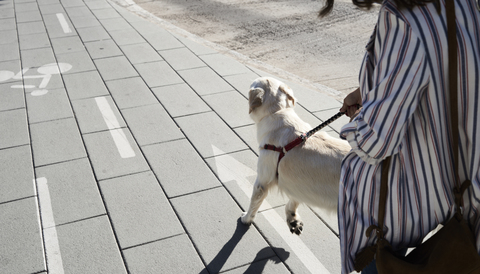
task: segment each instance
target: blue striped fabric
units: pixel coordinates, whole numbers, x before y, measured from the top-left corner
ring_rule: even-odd
[[[389,175],[389,188],[385,222],[386,238],[397,249],[418,245],[427,233],[446,220],[455,207],[452,191],[454,182],[452,153],[457,151],[451,144],[449,120],[447,36],[445,6],[442,0],[442,15],[438,14],[433,3],[411,10],[406,9],[398,10],[392,0],[385,0],[380,11],[376,28],[368,44],[360,75],[360,89],[363,100],[363,109],[355,120],[343,127],[340,136],[350,142],[353,151],[345,157],[342,166],[338,212],[342,262],[342,273],[350,273],[357,253],[374,242],[374,236],[367,238],[364,231],[372,224],[376,224],[379,197],[381,162],[388,156],[393,155]],[[480,250],[480,139],[480,12],[477,8],[476,0],[456,0],[457,32],[459,62],[458,73],[460,144],[460,179],[470,178],[473,185],[465,196],[465,216],[477,236],[477,249]]]

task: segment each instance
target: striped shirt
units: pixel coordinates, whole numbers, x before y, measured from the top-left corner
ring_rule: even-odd
[[[392,0],[384,0],[374,32],[366,47],[366,52],[359,77],[363,108],[356,118],[342,128],[340,136],[348,141],[353,149],[344,159],[342,163],[338,212],[342,263],[342,273],[351,273],[357,252],[374,243],[375,236],[368,238],[364,234],[370,225],[377,224],[381,163],[387,156],[392,156],[389,174],[389,189],[387,201],[385,223],[386,239],[397,249],[418,245],[426,235],[440,223],[445,223],[455,206],[452,189],[454,185],[453,153],[459,151],[451,146],[449,116],[447,32],[444,0],[440,1],[442,5],[441,16],[432,3],[411,10],[405,9],[399,10]],[[472,185],[464,195],[465,211],[464,215],[476,236],[477,250],[480,250],[480,54],[480,12],[477,8],[477,0],[456,0],[458,58],[459,147],[460,180],[471,179]]]

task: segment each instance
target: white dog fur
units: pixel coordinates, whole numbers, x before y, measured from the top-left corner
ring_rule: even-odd
[[[253,221],[258,210],[272,186],[277,185],[279,190],[285,194],[290,199],[285,208],[287,223],[291,232],[300,235],[303,229],[303,224],[297,212],[297,207],[301,203],[330,210],[332,213],[337,209],[341,160],[352,149],[347,142],[333,137],[324,132],[318,132],[312,136],[304,143],[287,152],[278,165],[278,179],[276,174],[279,152],[262,149],[265,144],[283,147],[303,133],[307,132],[313,128],[298,117],[294,110],[295,100],[292,89],[276,79],[263,77],[257,79],[252,83],[249,94],[250,117],[255,121],[257,130],[257,139],[260,146],[260,152],[257,165],[257,176],[248,211],[244,213],[241,218],[242,223],[249,225]]]

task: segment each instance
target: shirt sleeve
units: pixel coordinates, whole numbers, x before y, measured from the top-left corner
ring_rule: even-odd
[[[364,69],[360,76],[360,88],[362,95],[363,107],[359,114],[354,120],[343,127],[340,133],[340,137],[347,140],[350,144],[354,152],[366,162],[373,165],[379,164],[383,159],[398,152],[403,138],[420,99],[423,90],[427,87],[428,79],[424,48],[420,40],[406,23],[398,17],[384,10],[379,16],[379,20],[376,27],[375,40],[371,55],[367,52],[364,62],[364,66],[369,66],[373,69]]]

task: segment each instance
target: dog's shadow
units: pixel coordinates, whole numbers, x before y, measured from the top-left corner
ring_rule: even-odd
[[[237,245],[241,240],[247,231],[248,231],[249,227],[241,223],[240,219],[238,219],[236,229],[234,233],[227,243],[223,247],[218,253],[215,257],[200,274],[209,273],[219,273],[222,269],[228,259]],[[248,268],[244,273],[261,273],[264,269],[269,261],[273,261],[275,264],[282,263],[279,257],[285,260],[288,258],[290,253],[282,248],[270,247],[265,247],[259,251]],[[278,256],[270,257],[272,250]]]

